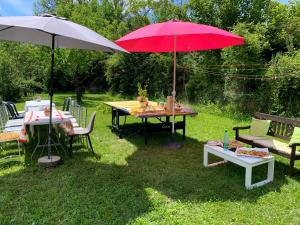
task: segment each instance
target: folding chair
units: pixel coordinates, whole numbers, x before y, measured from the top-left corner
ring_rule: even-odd
[[[19,114],[19,113],[16,108],[15,104],[11,102],[4,102],[5,105],[7,109],[7,111],[10,115],[10,119],[20,119],[24,118],[24,115]]]
[[[18,133],[14,132],[1,132],[0,135],[0,145],[2,150],[4,149],[3,146],[4,144],[8,142],[12,142],[16,141],[17,142],[18,150],[18,155],[14,154],[3,156],[5,157],[0,158],[0,164],[7,162],[6,159],[19,158],[18,162],[19,161],[21,161],[21,151],[19,139],[20,135]]]
[[[74,128],[67,133],[67,134],[70,138],[70,153],[72,156],[72,149],[73,141],[75,137],[82,137],[86,138],[89,145],[91,151],[96,158],[99,158],[99,156],[94,152],[91,141],[90,136],[91,132],[92,133],[94,126],[95,119],[96,113],[97,112],[93,112],[92,116],[91,116],[89,124],[87,128],[80,127],[76,128]]]

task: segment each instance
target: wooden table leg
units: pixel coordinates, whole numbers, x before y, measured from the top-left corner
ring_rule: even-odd
[[[119,112],[117,109],[116,114],[116,125],[119,130]]]
[[[115,110],[116,109],[112,108],[112,118],[111,120],[112,128],[115,124]]]
[[[170,123],[170,116],[166,116],[166,123]]]
[[[144,140],[146,146],[147,144],[147,118],[144,118]]]
[[[183,139],[185,139],[185,135],[186,131],[185,128],[186,130],[186,117],[184,114],[183,119],[183,125],[184,123],[183,128]]]

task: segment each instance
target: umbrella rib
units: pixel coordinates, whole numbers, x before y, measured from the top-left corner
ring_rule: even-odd
[[[35,29],[35,30],[48,34],[52,36],[52,35],[56,36],[60,36],[60,35],[53,33],[48,32],[40,29]],[[8,27],[1,29],[0,32],[13,28],[17,27],[15,26],[8,26]],[[24,28],[26,28],[25,26]]]
[[[48,34],[52,36],[54,35],[55,36],[60,36],[60,35],[53,33],[48,32],[41,29],[35,29],[38,31]]]
[[[8,26],[8,27],[1,29],[0,32],[3,31],[7,30],[14,27],[15,26]]]

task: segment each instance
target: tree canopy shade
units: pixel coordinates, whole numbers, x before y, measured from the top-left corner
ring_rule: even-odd
[[[210,102],[217,104],[227,105],[235,110],[241,110],[248,113],[258,110],[280,114],[299,116],[299,104],[294,104],[300,100],[298,83],[299,71],[299,36],[300,0],[290,1],[287,5],[275,0],[189,0],[185,1],[157,0],[142,1],[138,0],[87,0],[76,1],[66,0],[38,0],[35,4],[35,13],[53,13],[88,27],[111,40],[116,40],[128,33],[146,25],[176,19],[215,26],[245,37],[247,45],[234,47],[222,50],[192,53],[179,53],[177,59],[177,94],[183,101]],[[148,92],[151,98],[162,98],[171,93],[172,67],[172,57],[169,53],[159,54],[140,53],[136,54],[120,54],[114,55],[99,53],[65,49],[60,49],[56,56],[59,62],[56,68],[56,85],[58,90],[72,91],[76,88],[76,93],[81,94],[85,90],[110,91],[130,95],[137,95],[137,82],[143,83],[148,82]],[[39,92],[46,89],[48,73],[48,58],[49,53],[47,48],[28,45],[18,45],[2,41],[1,45],[0,63],[3,56],[12,60],[16,64],[10,64],[11,69],[4,62],[0,68],[0,78],[11,70],[9,77],[17,77],[13,96],[5,91],[1,94],[3,98],[8,99],[32,92]],[[284,57],[285,63],[278,63]],[[288,103],[296,110],[291,111],[291,107]],[[286,88],[289,84],[292,88]]]

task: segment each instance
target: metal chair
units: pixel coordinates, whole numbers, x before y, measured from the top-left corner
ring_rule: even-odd
[[[87,124],[87,108],[84,106],[80,106],[80,113],[79,118],[80,116],[79,123],[80,127],[82,127],[86,128]]]
[[[70,120],[72,123],[73,127],[80,127],[80,107],[81,107],[76,101],[72,101],[71,105],[70,106],[70,110],[72,117],[71,116]]]
[[[4,103],[1,103],[0,106],[0,131],[9,132],[20,132],[23,126],[23,119],[15,119],[9,120],[9,114],[8,114],[6,106],[5,107]]]
[[[19,118],[24,118],[25,115],[25,111],[18,111],[16,106],[15,103],[8,101],[10,102],[6,102],[8,103],[13,107],[14,111]]]
[[[5,105],[9,114],[10,114],[10,119],[20,119],[24,118],[24,115],[19,114],[19,113],[16,108],[15,104],[11,102],[4,102]]]
[[[70,112],[70,107],[72,99],[71,97],[67,97],[64,101],[62,110],[65,114],[69,114]]]
[[[95,157],[98,158],[100,157],[94,152],[91,141],[90,136],[90,135],[92,132],[94,127],[94,123],[96,114],[96,112],[93,112],[91,116],[89,124],[87,128],[80,127],[76,128],[72,128],[74,129],[72,131],[68,133],[68,135],[70,138],[70,153],[72,156],[72,147],[73,141],[75,137],[85,137],[89,143],[90,149]]]
[[[1,158],[0,159],[0,164],[4,163],[6,159],[10,159],[18,157],[20,159],[17,161],[21,161],[21,150],[20,146],[19,137],[20,137],[18,133],[14,132],[1,132],[0,135],[0,149],[3,149],[2,145],[8,142],[17,142],[18,150],[18,155],[14,154],[8,155]]]
[[[5,107],[3,103],[1,103],[0,106],[0,127],[1,131],[5,129],[6,122],[7,122],[9,118],[8,117]]]

